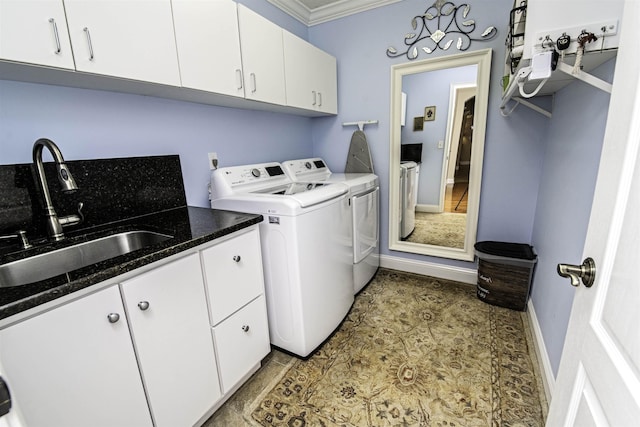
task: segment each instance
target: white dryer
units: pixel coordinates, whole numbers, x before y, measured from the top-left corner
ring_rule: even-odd
[[[262,214],[265,220],[259,225],[264,269],[266,295],[271,344],[302,357],[308,356],[336,329],[347,314],[354,300],[351,255],[350,248],[343,238],[350,226],[350,218],[343,207],[347,200],[348,186],[338,183],[293,183],[278,162],[252,165],[220,168],[211,173],[211,204],[213,208]]]
[[[360,291],[374,276],[380,264],[379,247],[379,178],[373,173],[332,173],[321,158],[310,158],[282,162],[285,171],[293,181],[310,182],[343,183],[349,187],[349,212],[351,219],[351,224],[347,238],[350,242],[352,254],[354,285],[354,294]]]

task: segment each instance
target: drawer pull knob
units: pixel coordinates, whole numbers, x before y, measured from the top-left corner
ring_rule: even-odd
[[[143,311],[147,310],[149,307],[149,302],[147,301],[142,301],[138,303],[138,305],[139,309]]]
[[[241,260],[241,257],[239,255],[235,255],[234,257],[233,255],[233,261],[238,262],[242,261]]]
[[[116,323],[119,321],[120,317],[120,315],[116,313],[109,313],[107,317],[109,322],[112,323]]]
[[[250,328],[249,325],[244,325],[243,324],[242,329],[244,332],[248,332]]]

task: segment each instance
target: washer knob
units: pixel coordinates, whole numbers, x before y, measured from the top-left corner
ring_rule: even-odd
[[[309,162],[305,162],[305,164],[304,164],[307,169],[311,169],[312,167],[311,163]]]
[[[256,178],[260,176],[261,174],[260,170],[256,168],[254,168],[251,170],[251,174],[255,177],[256,177]]]

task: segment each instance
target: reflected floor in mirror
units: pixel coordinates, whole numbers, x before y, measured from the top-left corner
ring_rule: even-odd
[[[467,214],[463,213],[452,213],[448,212],[440,213],[436,213],[416,212],[415,221],[415,228],[405,241],[409,242],[456,248],[464,248],[466,221]]]

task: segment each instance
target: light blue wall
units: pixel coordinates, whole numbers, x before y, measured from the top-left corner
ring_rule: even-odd
[[[474,267],[471,263],[392,251],[388,250],[388,188],[390,121],[390,66],[409,61],[404,57],[392,59],[386,56],[387,46],[401,48],[405,34],[412,32],[411,19],[420,14],[430,5],[421,0],[406,0],[390,5],[311,27],[309,31],[310,41],[335,56],[338,61],[339,113],[337,117],[313,121],[314,155],[325,158],[330,168],[336,171],[343,171],[353,127],[342,127],[342,122],[362,120],[378,120],[380,124],[365,127],[372,154],[375,170],[381,181],[381,252],[386,255],[457,266]],[[545,118],[534,112],[522,109],[515,118],[504,119],[498,111],[502,93],[500,82],[503,73],[504,41],[510,8],[514,2],[507,0],[476,1],[469,2],[471,6],[470,18],[476,21],[479,32],[492,24],[498,28],[498,36],[490,42],[472,42],[471,50],[493,48],[493,54],[491,82],[478,240],[501,240],[521,242],[530,242],[543,157],[545,130],[548,125]],[[431,56],[447,55],[456,51],[453,46],[448,52],[438,51]],[[419,59],[425,59],[428,55],[421,52]]]
[[[401,143],[422,143],[422,163],[420,169],[418,188],[418,204],[438,205],[440,200],[443,159],[445,152],[444,148],[438,148],[438,141],[446,142],[451,84],[476,84],[477,66],[473,65],[404,76],[402,80],[402,89],[407,95],[407,124],[402,128],[401,137]],[[422,131],[413,131],[413,117],[423,117],[425,106],[436,106],[435,121],[424,121]]]
[[[221,166],[311,157],[312,153],[311,119],[297,116],[217,107],[143,96],[15,82],[0,80],[0,164],[27,163],[31,161],[31,147],[36,138],[47,137],[55,141],[69,160],[171,154],[180,154],[188,203],[195,206],[208,206],[207,185],[209,181],[208,152],[217,152]],[[246,5],[271,20],[306,39],[306,27],[263,0],[242,0]]]
[[[584,245],[603,140],[609,101],[609,95],[581,82],[577,82],[556,93],[541,179],[533,231],[533,244],[538,253],[538,262],[532,292],[532,298],[554,373],[557,373],[566,333],[574,292],[568,280],[558,276],[555,269],[558,263],[581,264]],[[591,73],[612,82],[615,61],[610,61]]]

